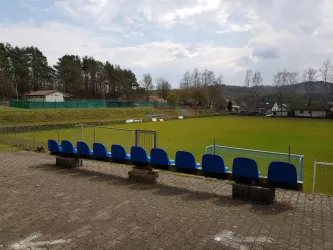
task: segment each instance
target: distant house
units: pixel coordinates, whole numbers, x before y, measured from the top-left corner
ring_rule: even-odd
[[[41,91],[37,91],[26,94],[26,100],[30,102],[64,102],[65,100],[66,99],[72,97],[72,95],[56,90],[39,90]]]
[[[238,113],[240,109],[240,106],[234,105],[232,105],[232,112],[237,112]]]
[[[280,104],[277,102],[275,102],[271,110],[272,114],[272,115],[277,116],[283,117],[290,116],[290,112],[289,108],[287,104]]]
[[[256,110],[259,114],[264,115],[268,114],[272,112],[272,103],[263,101],[261,102],[257,102],[256,105]]]
[[[293,107],[294,112],[294,116],[299,117],[307,117],[322,118],[326,117],[327,113],[327,109],[324,103],[312,103],[310,108],[308,105],[309,104],[294,104]]]

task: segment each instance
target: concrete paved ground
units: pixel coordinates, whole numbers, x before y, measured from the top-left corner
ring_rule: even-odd
[[[151,185],[129,182],[127,178],[128,166],[118,166],[103,162],[86,161],[81,169],[62,169],[54,166],[55,157],[28,152],[0,152],[0,249],[214,249],[333,249],[333,197],[324,196],[288,191],[277,191],[277,202],[270,206],[258,205],[231,199],[231,186],[225,182],[200,178],[192,178],[166,173],[160,173],[159,184]]]

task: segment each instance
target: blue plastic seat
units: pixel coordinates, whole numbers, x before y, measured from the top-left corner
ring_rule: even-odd
[[[202,158],[202,171],[207,173],[211,173],[224,174],[227,172],[228,172],[228,168],[226,167],[223,159],[221,156],[212,154],[204,154]]]
[[[132,146],[134,147],[131,147],[131,160],[132,162],[141,163],[149,163],[150,161],[150,157],[148,157],[146,150],[144,148],[136,146]]]
[[[93,146],[93,156],[99,158],[107,158],[111,157],[111,153],[107,151],[107,150],[104,144],[100,143],[94,143]]]
[[[48,149],[51,153],[52,154],[60,154],[62,152],[62,148],[61,148],[56,140],[48,140]]]
[[[77,154],[81,155],[82,156],[91,156],[93,155],[93,151],[91,150],[90,149],[87,143],[83,142],[79,141],[81,142],[77,142]]]
[[[281,183],[292,184],[297,184],[297,170],[295,166],[293,164],[285,162],[272,162],[269,164],[268,173],[268,177],[267,177],[269,182]]]
[[[75,149],[72,143],[73,142],[71,142],[67,140],[62,140],[61,144],[62,148],[62,152],[66,154],[75,154],[77,153],[77,149]]]
[[[164,149],[158,148],[153,148],[152,150],[151,148],[151,153],[150,155],[151,159],[151,163],[154,165],[163,166],[167,166],[174,164],[175,162],[174,160],[170,160],[168,155],[166,151]]]
[[[128,154],[123,146],[117,144],[113,144],[111,147],[111,149],[112,159],[118,161],[125,161],[130,159],[131,158],[130,154]]]
[[[200,168],[200,164],[195,162],[197,161],[196,160],[194,156],[191,152],[181,151],[177,151],[176,154],[175,160],[175,164],[176,168],[180,169],[195,170],[199,169]]]
[[[233,163],[232,172],[233,176],[240,177],[242,177],[250,179],[258,179],[260,176],[260,174],[258,166],[256,161],[252,159],[248,158],[238,157],[234,159]]]

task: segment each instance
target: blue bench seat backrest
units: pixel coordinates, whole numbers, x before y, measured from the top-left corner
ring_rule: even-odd
[[[100,143],[94,143],[93,146],[93,156],[97,157],[101,157],[106,158],[111,157],[111,153],[107,151],[107,150],[104,144]]]
[[[295,166],[295,165],[285,162],[271,162],[269,166],[268,173],[268,177],[267,177],[269,182],[283,183],[290,184],[297,184],[297,170]]]
[[[134,147],[131,147],[131,161],[141,163],[146,163],[150,161],[150,158],[149,158],[145,149],[141,147],[136,146],[132,146]]]
[[[78,143],[77,141],[77,152],[79,155],[86,156],[91,156],[93,153],[92,149],[91,151],[87,143],[79,141]]]
[[[196,160],[194,156],[191,152],[181,151],[177,151],[176,154],[175,160],[175,164],[176,168],[193,169],[198,169],[200,166],[200,164],[196,163]]]
[[[257,163],[255,160],[248,158],[239,157],[235,158],[233,162],[232,173],[235,176],[243,177],[251,179],[258,179],[260,175]]]
[[[168,154],[164,149],[158,148],[153,148],[152,150],[151,148],[151,153],[150,155],[151,159],[151,163],[156,165],[160,165],[169,166],[169,165],[174,163],[174,161],[170,160]]]
[[[112,158],[115,160],[128,160],[130,159],[130,155],[128,154],[127,153],[124,147],[120,145],[116,144],[113,144],[111,147]]]
[[[57,141],[55,140],[48,140],[48,150],[52,153],[60,153],[62,150]]]
[[[73,154],[77,153],[77,151],[74,147],[72,143],[73,142],[71,142],[67,140],[62,140],[61,144],[62,146],[62,152],[64,153]]]
[[[225,165],[223,158],[221,156],[212,154],[204,154],[202,158],[202,171],[204,172],[211,173],[215,173],[222,174],[227,172],[228,170],[228,169]]]

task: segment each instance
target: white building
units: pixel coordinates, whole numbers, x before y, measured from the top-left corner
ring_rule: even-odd
[[[280,105],[276,101],[272,108],[272,115],[276,116],[280,116],[284,117],[289,116],[289,110],[287,105],[285,104]]]
[[[71,95],[55,90],[41,90],[39,91],[32,92],[30,93],[25,95],[27,99],[27,101],[32,102],[64,102],[66,98],[72,97],[71,96]]]
[[[301,104],[295,105],[294,111],[294,115],[297,117],[305,117],[322,118],[326,117],[327,113],[327,109],[323,103],[313,103],[309,109],[309,106],[306,104]]]

